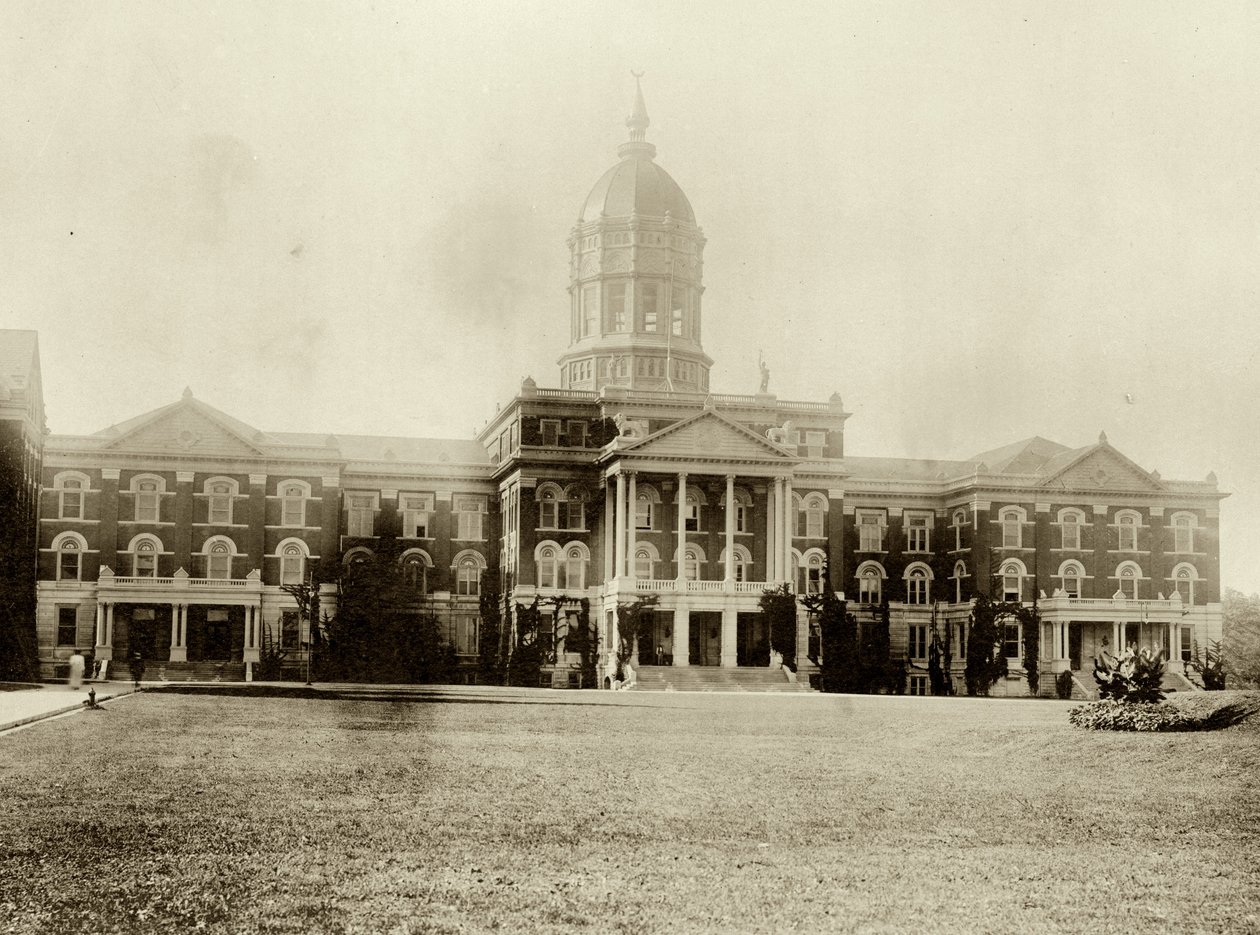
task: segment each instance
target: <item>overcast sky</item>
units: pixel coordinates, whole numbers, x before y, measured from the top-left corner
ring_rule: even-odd
[[[1116,448],[1167,477],[1221,479],[1224,583],[1260,591],[1260,377],[1256,364],[1260,229],[1260,5],[1252,3],[819,3],[790,6],[720,2],[587,4],[7,3],[0,7],[0,326],[39,329],[49,424],[55,433],[92,432],[177,399],[186,384],[202,399],[262,429],[467,437],[529,376],[554,387],[568,334],[567,235],[591,186],[614,161],[634,87],[628,71],[641,68],[657,158],[686,191],[707,236],[703,334],[717,392],[753,392],[761,348],[780,397],[819,400],[838,389],[850,411],[847,451],[866,456],[961,457],[1037,434],[1077,448],[1105,431]]]

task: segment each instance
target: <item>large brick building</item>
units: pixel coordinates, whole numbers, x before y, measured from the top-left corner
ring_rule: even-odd
[[[703,337],[703,235],[684,192],[657,163],[640,94],[617,162],[595,185],[570,236],[570,344],[561,356],[559,389],[541,388],[530,379],[472,441],[261,432],[191,396],[89,436],[50,436],[44,442],[39,528],[38,630],[41,662],[49,670],[77,645],[92,645],[99,660],[138,651],[175,669],[200,661],[249,665],[266,633],[294,647],[303,640],[293,598],[282,586],[308,577],[314,562],[346,566],[387,542],[414,588],[414,604],[442,619],[450,642],[470,668],[478,650],[481,575],[492,567],[515,607],[543,597],[555,679],[564,682],[579,662],[565,638],[583,600],[597,618],[606,668],[618,602],[653,594],[660,600],[638,648],[640,666],[766,668],[771,648],[759,602],[764,589],[786,582],[803,594],[830,582],[862,614],[887,602],[893,655],[909,659],[907,689],[922,691],[930,627],[949,628],[961,648],[975,594],[1039,604],[1042,669],[1078,669],[1098,648],[1136,642],[1168,648],[1176,659],[1221,636],[1217,481],[1171,481],[1139,467],[1101,437],[1075,449],[1036,437],[959,462],[847,456],[842,399],[792,403],[771,394],[767,372],[756,395],[711,393]],[[802,609],[795,637],[803,670],[818,638]],[[1013,624],[1003,647],[1018,675],[1024,634]]]

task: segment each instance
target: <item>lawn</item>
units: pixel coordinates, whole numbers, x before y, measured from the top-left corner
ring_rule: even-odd
[[[147,693],[0,737],[0,932],[635,932],[1255,932],[1260,923],[1260,731],[1246,725],[1206,734],[1111,734],[1070,729],[1066,703],[998,700],[466,690],[410,701],[249,698]]]

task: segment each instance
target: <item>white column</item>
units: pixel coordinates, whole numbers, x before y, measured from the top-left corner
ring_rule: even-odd
[[[99,649],[104,646],[104,631],[105,625],[104,621],[105,605],[99,602],[96,606],[95,636],[94,639],[95,655],[99,656]]]
[[[615,524],[615,502],[613,490],[613,486],[605,479],[604,540],[604,570],[603,574],[605,581],[609,582],[616,577],[616,571],[614,563]]]
[[[626,502],[625,475],[619,472],[616,476],[616,499],[615,562],[615,577],[622,577],[625,572],[626,514]]]
[[[186,632],[187,624],[187,605],[175,603],[172,607],[172,643],[169,656],[169,662],[183,662],[187,660]]]
[[[106,604],[106,617],[105,640],[104,646],[109,655],[101,658],[112,658],[112,648],[114,624],[114,604],[111,602]]]
[[[783,516],[784,512],[783,499],[783,478],[776,477],[774,481],[774,501],[775,507],[773,581],[780,582],[785,579],[785,571],[783,565]]]
[[[777,542],[775,512],[775,482],[767,484],[766,495],[766,513],[767,517],[766,534],[766,554],[764,570],[764,579],[768,584],[775,580],[775,556],[777,552]]]
[[[786,581],[791,581],[794,590],[797,584],[792,578],[792,553],[793,531],[795,516],[791,477],[784,478],[783,487],[783,543],[782,578]]]
[[[677,580],[682,581],[686,576],[685,552],[686,540],[686,487],[687,473],[679,473],[677,477],[678,486],[677,499]]]
[[[732,668],[737,666],[737,612],[733,607],[722,610],[721,628],[720,665],[725,668]]]
[[[735,578],[734,571],[734,552],[735,520],[736,515],[734,493],[734,475],[727,474],[726,479],[725,541],[726,559],[724,572],[727,585],[733,584]]]
[[[627,563],[625,575],[631,578],[635,578],[636,522],[637,478],[637,472],[629,472],[629,480],[626,529],[627,533],[626,559]]]
[[[690,666],[689,651],[689,611],[685,605],[676,608],[674,612],[673,635],[673,666]]]

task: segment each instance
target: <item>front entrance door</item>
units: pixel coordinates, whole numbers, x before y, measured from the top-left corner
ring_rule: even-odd
[[[1125,646],[1120,649],[1124,650],[1131,646],[1137,649],[1140,643],[1141,623],[1126,623],[1124,626],[1124,632]]]
[[[208,660],[225,660],[230,658],[231,654],[230,625],[228,610],[223,608],[208,608],[206,612],[205,632],[202,658]]]
[[[1082,633],[1082,625],[1078,623],[1068,623],[1068,635],[1070,667],[1073,670],[1081,670]]]
[[[721,662],[721,612],[704,611],[706,612],[692,612],[689,617],[689,630],[690,660],[692,665],[701,666],[718,666]]]
[[[737,616],[737,666],[768,667],[770,650],[768,628],[765,615],[759,612],[740,612]]]
[[[638,657],[640,665],[653,666],[667,666],[673,664],[673,645],[672,638],[673,622],[671,613],[663,612],[650,612],[641,627],[638,639]]]

